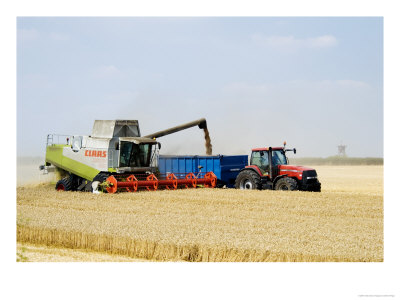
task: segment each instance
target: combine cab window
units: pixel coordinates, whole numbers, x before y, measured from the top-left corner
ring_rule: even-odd
[[[120,155],[120,167],[148,167],[150,163],[151,148],[151,144],[140,144],[140,145],[130,142],[121,142]]]

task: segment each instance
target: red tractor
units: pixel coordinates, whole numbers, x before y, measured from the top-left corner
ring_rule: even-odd
[[[252,149],[252,152],[249,165],[242,169],[235,180],[235,188],[240,189],[257,189],[296,190],[320,192],[321,190],[321,184],[318,179],[316,170],[308,167],[288,165],[287,151],[293,151],[296,155],[296,149],[285,149],[286,143],[285,141],[284,147],[278,147],[260,148]]]

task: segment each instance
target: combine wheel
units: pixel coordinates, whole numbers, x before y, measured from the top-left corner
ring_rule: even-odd
[[[245,170],[241,172],[240,172],[236,179],[235,184],[235,188],[238,189],[261,189],[261,180],[259,175],[258,174],[251,170]]]
[[[55,188],[58,191],[68,191],[72,190],[72,181],[70,176],[68,176],[58,181]]]
[[[296,180],[292,178],[288,177],[283,177],[277,181],[275,186],[275,190],[288,190],[292,191],[294,190],[298,190],[298,185]]]
[[[103,187],[100,184],[106,181],[106,180],[110,175],[106,173],[100,173],[98,174],[93,178],[92,183],[92,193],[93,191],[93,184],[94,182],[98,182],[99,183],[98,188],[99,191],[103,191]],[[105,192],[105,189],[104,190]]]

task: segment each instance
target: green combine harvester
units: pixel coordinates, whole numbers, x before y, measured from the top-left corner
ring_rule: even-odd
[[[56,190],[71,191],[85,191],[98,192],[99,185],[109,192],[114,194],[117,190],[135,191],[141,188],[153,191],[162,186],[169,189],[176,189],[178,185],[190,186],[193,182],[193,174],[185,174],[185,178],[179,179],[173,174],[157,174],[157,155],[161,146],[156,138],[196,126],[203,130],[208,127],[204,118],[141,137],[138,120],[95,120],[91,136],[76,135],[64,135],[48,134],[47,140],[45,164],[40,166],[40,170],[47,170],[50,166],[54,166],[66,176],[56,183]],[[195,178],[196,182],[200,182],[206,186],[215,186],[215,176],[205,174],[202,178]]]

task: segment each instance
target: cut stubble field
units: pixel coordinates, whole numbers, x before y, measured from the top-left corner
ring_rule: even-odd
[[[316,166],[322,186],[322,193],[275,191],[244,191],[232,189],[206,189],[109,194],[95,194],[76,192],[56,192],[53,185],[17,187],[17,241],[22,245],[26,243],[61,249],[77,249],[117,256],[160,261],[312,261],[316,262],[333,261],[383,262],[383,166]],[[83,256],[82,261],[89,261],[88,256]],[[43,257],[36,261],[47,261]]]

